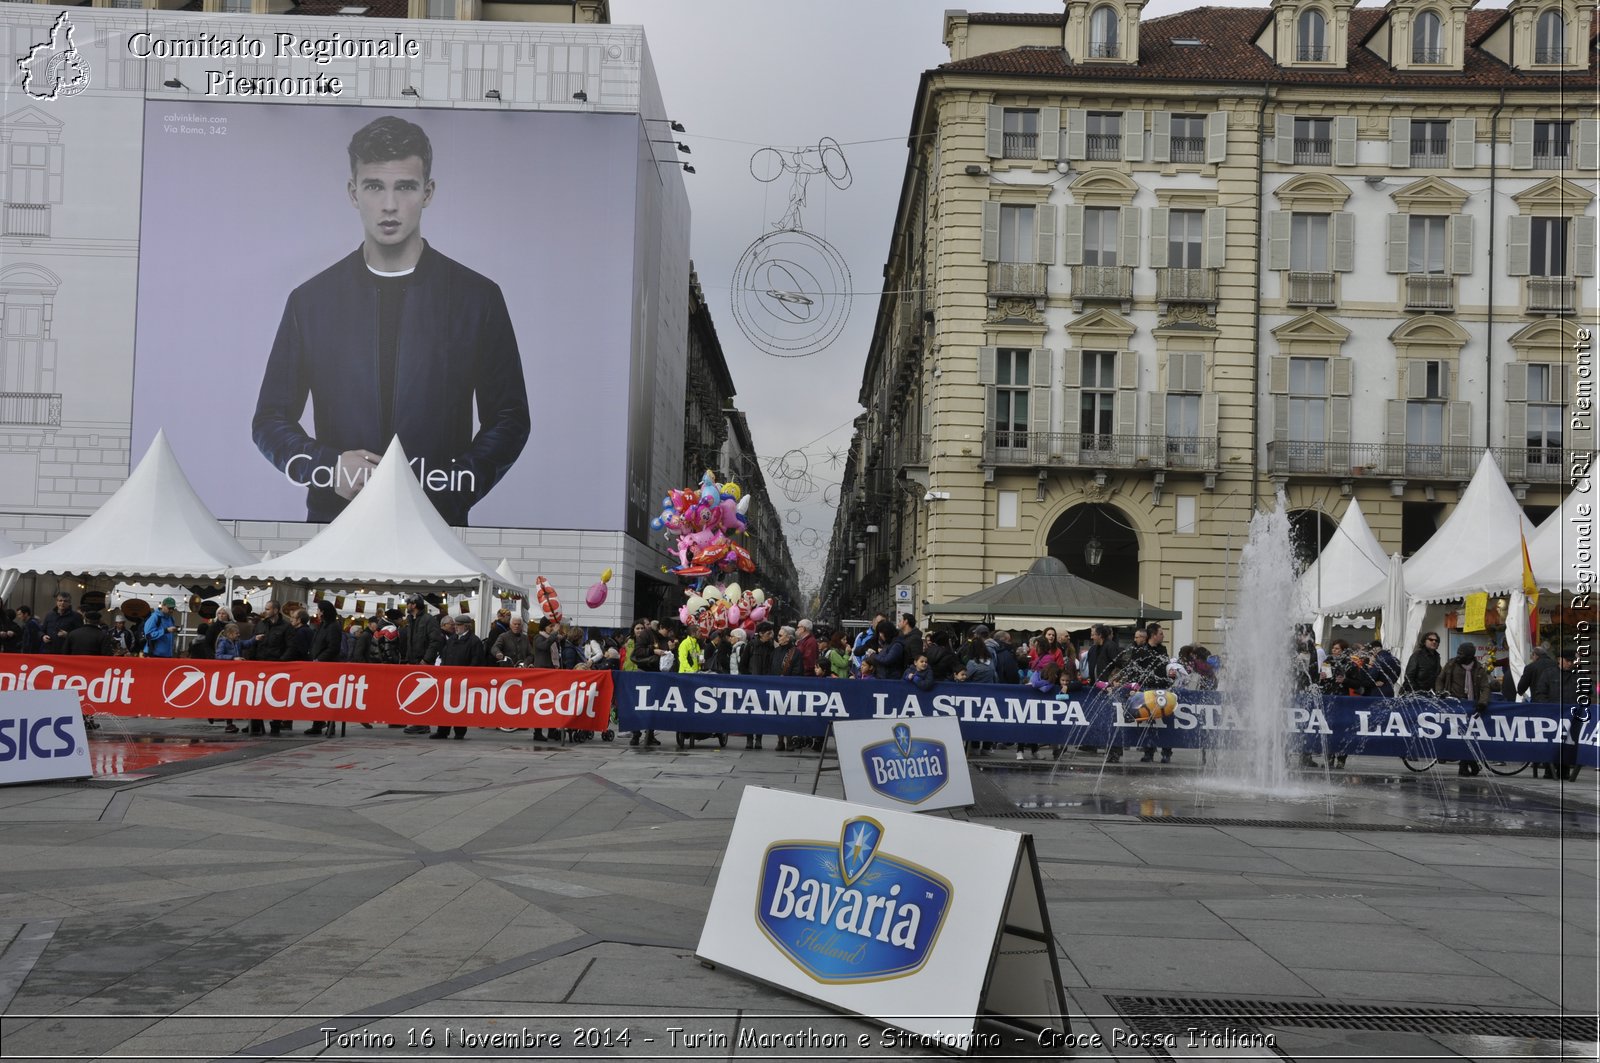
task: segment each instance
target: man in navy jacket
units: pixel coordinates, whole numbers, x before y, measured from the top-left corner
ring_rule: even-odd
[[[530,434],[529,405],[520,354],[504,299],[497,284],[438,252],[420,236],[421,215],[434,193],[431,144],[420,126],[390,115],[359,129],[349,144],[351,175],[347,192],[363,223],[362,247],[295,289],[289,296],[265,371],[252,424],[253,439],[264,456],[291,481],[307,488],[307,521],[330,522],[362,488],[392,437],[397,434],[428,496],[451,526],[466,526],[470,507],[490,492],[518,458]],[[315,410],[312,434],[301,425],[308,396]]]

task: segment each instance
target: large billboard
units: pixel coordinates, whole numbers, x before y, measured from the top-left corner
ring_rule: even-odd
[[[378,108],[243,102],[207,103],[146,102],[132,432],[135,455],[162,427],[203,501],[224,520],[327,521],[343,509],[397,433],[429,498],[453,526],[621,530],[624,520],[629,398],[636,277],[634,255],[640,126],[635,116],[476,109]]]

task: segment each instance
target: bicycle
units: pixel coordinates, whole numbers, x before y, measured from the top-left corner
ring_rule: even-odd
[[[1480,760],[1478,761],[1494,775],[1506,777],[1518,775],[1529,767],[1532,762],[1515,762]],[[1426,772],[1440,762],[1436,756],[1419,754],[1412,756],[1402,755],[1401,759],[1406,768],[1415,773]]]

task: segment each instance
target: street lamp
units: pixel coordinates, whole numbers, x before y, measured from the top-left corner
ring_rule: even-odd
[[[1097,536],[1092,535],[1085,545],[1084,558],[1086,565],[1091,569],[1098,568],[1104,558],[1104,546]]]

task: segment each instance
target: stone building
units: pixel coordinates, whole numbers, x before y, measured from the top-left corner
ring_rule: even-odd
[[[908,159],[860,396],[863,406],[823,584],[829,612],[850,617],[901,604],[941,603],[1017,574],[1048,553],[1094,581],[1183,614],[1173,644],[1209,633],[1222,615],[1250,513],[1284,492],[1308,553],[1320,548],[1351,498],[1358,498],[1385,547],[1409,553],[1428,538],[1488,447],[1535,521],[1556,506],[1593,451],[1590,329],[1594,322],[1597,132],[1592,9],[1568,0],[1514,0],[1507,9],[1477,10],[1462,0],[1395,0],[1380,9],[1340,0],[1274,0],[1269,9],[1208,7],[1141,21],[1142,0],[1067,0],[1062,15],[945,13],[949,62],[922,74],[910,126]]]

